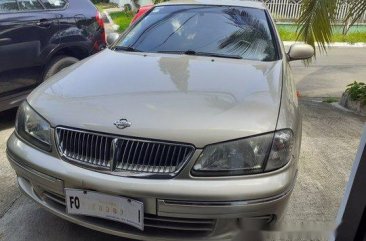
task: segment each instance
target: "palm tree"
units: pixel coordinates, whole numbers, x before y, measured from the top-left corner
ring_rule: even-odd
[[[298,29],[298,38],[311,45],[314,47],[316,42],[318,43],[320,51],[324,50],[325,52],[327,45],[332,41],[333,30],[332,25],[335,21],[337,13],[338,6],[343,0],[302,0],[302,13],[298,21],[299,26]],[[344,20],[344,25],[343,34],[346,34],[350,26],[352,26],[356,21],[362,17],[366,10],[366,0],[349,0],[347,1],[350,6],[349,11],[346,16]]]

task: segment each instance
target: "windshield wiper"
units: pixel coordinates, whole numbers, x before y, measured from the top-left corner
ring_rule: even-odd
[[[185,51],[170,50],[160,50],[162,51],[157,51],[157,53],[161,53],[176,54],[185,54]]]
[[[114,50],[119,51],[135,52],[142,52],[142,51],[132,47],[128,46],[116,46],[114,49]]]
[[[194,51],[190,50],[189,50],[184,53],[185,54],[189,55],[204,56],[215,57],[222,58],[226,58],[239,59],[243,59],[242,56],[238,55],[232,55],[216,53],[199,52]]]
[[[231,55],[216,53],[200,52],[192,50],[189,50],[185,51],[158,51],[158,53],[166,53],[177,54],[181,54],[197,56],[206,56],[211,57],[226,58],[239,59],[243,59],[243,57],[239,55]]]

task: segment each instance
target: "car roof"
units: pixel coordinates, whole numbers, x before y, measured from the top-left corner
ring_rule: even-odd
[[[252,0],[169,0],[171,1],[161,3],[157,5],[208,5],[227,6],[231,6],[248,7],[260,9],[266,9],[266,7],[264,3],[258,1]]]

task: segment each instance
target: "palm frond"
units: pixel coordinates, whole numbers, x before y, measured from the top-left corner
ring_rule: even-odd
[[[355,24],[355,22],[359,19],[365,14],[366,8],[366,0],[352,0],[348,3],[350,3],[350,6],[349,11],[345,19],[345,22],[348,23],[349,27]]]
[[[337,0],[303,0],[302,7],[302,13],[298,21],[298,27],[297,31],[299,40],[303,40],[305,43],[309,44],[315,48],[315,43],[317,42],[319,46],[319,51],[326,51],[327,44],[331,43],[332,33],[333,33],[332,24],[335,18],[337,10]]]

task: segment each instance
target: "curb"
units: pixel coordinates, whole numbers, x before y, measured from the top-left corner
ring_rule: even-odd
[[[364,48],[366,47],[366,43],[362,42],[354,43],[336,42],[335,42],[328,45],[326,46],[330,47],[334,47],[349,48]],[[284,46],[288,47],[296,43],[302,43],[304,42],[290,41],[283,41]],[[319,46],[317,43],[316,46]]]
[[[332,106],[336,108],[345,112],[351,113],[359,116],[366,117],[366,115],[356,111],[346,108],[342,106],[338,103],[331,103]]]
[[[301,97],[301,98],[309,101],[318,103],[322,103],[330,105],[335,108],[341,111],[354,114],[359,116],[366,117],[366,115],[364,114],[351,109],[349,109],[343,106],[338,102],[328,103],[326,103],[323,101],[325,97]]]
[[[356,115],[356,112],[346,108],[340,105],[340,104],[336,102],[334,103],[329,103],[336,108],[337,108],[343,111],[351,113],[355,113]]]

